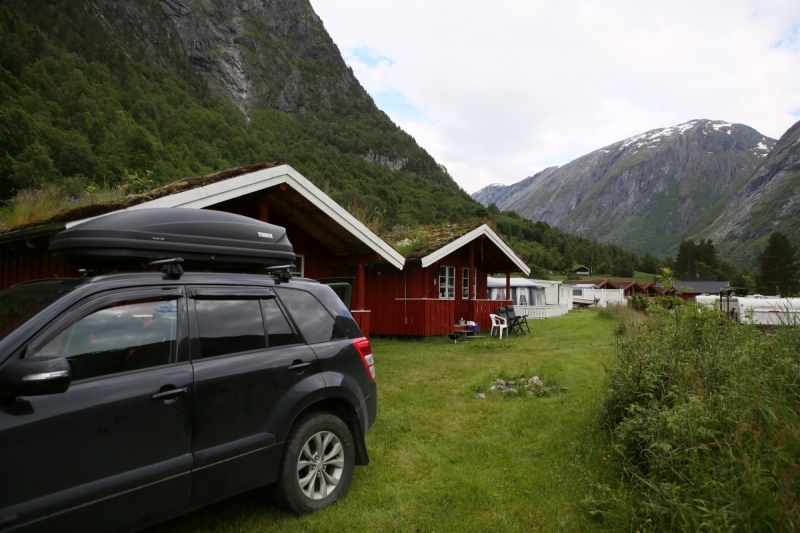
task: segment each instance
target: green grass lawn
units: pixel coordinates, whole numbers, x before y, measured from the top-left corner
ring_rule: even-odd
[[[596,420],[605,375],[602,364],[612,364],[615,348],[611,321],[600,318],[596,311],[574,311],[565,317],[531,322],[532,334],[501,343],[496,339],[482,339],[456,345],[441,337],[421,340],[373,339],[379,389],[378,418],[367,439],[371,462],[368,467],[357,467],[349,494],[337,504],[306,517],[295,517],[270,505],[267,490],[253,491],[166,523],[152,530],[165,532],[378,531],[432,532],[437,531],[595,531],[599,529],[580,502],[590,493],[590,482],[615,477],[604,457],[608,454]],[[547,397],[521,395],[512,397],[491,391],[484,400],[473,397],[475,391],[486,391],[494,379],[535,375],[556,385],[557,392]]]
[[[562,274],[551,274],[548,276],[551,281],[563,281],[567,279],[590,279],[594,280],[599,279],[608,279],[612,281],[625,281],[634,280],[641,284],[653,282],[654,274],[651,274],[638,271],[634,271],[634,277],[616,277],[605,274],[601,274],[595,273],[590,276],[580,276],[572,275],[566,276]]]

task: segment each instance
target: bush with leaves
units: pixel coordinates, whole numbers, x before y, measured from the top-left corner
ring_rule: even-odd
[[[609,383],[603,408],[603,422],[613,438],[614,448],[635,494],[634,521],[656,531],[796,531],[800,524],[800,327],[784,327],[770,333],[725,319],[720,313],[702,306],[688,305],[669,311],[655,309],[650,318],[630,324],[621,340],[617,361],[609,371]]]

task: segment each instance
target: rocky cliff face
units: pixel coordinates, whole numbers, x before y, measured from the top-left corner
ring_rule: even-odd
[[[800,245],[800,122],[797,122],[783,135],[755,173],[728,201],[720,215],[704,233],[721,243],[729,256],[748,264],[754,264],[759,251],[763,248],[765,240],[772,231],[783,231],[795,245]]]
[[[705,228],[720,215],[729,196],[742,186],[775,145],[775,141],[744,125],[706,120],[694,120],[677,126],[649,131],[604,147],[561,167],[552,167],[511,186],[491,185],[472,196],[485,205],[494,202],[501,210],[512,210],[529,219],[545,221],[568,231],[607,242],[612,242],[637,252],[663,254],[684,238]]]
[[[288,112],[297,112],[310,104],[330,106],[335,99],[356,96],[360,98],[368,97],[342,59],[340,53],[307,0],[161,0],[161,5],[179,34],[183,47],[191,61],[207,80],[213,91],[232,100],[243,110],[272,107]]]
[[[153,0],[147,1],[85,0],[84,9],[101,22],[109,36],[135,59],[142,59],[174,69],[184,69],[190,64],[194,75],[199,75],[214,94],[232,101],[242,110],[273,108],[292,113],[312,108],[329,107],[342,100],[354,97],[371,100],[342,59],[340,53],[307,0]],[[56,1],[54,11],[61,8]]]

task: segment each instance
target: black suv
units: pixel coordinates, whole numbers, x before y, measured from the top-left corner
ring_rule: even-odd
[[[371,346],[331,287],[306,279],[283,280],[263,275],[187,273],[179,277],[145,272],[22,283],[0,293],[0,531],[85,531],[136,530],[249,489],[273,483],[277,500],[294,513],[307,513],[335,501],[346,492],[355,466],[369,463],[364,438],[375,419],[377,394]]]

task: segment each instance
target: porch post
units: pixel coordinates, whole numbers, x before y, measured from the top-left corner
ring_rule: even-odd
[[[475,263],[474,252],[474,240],[470,244],[469,261],[468,284],[468,299],[477,299],[477,281],[474,274]],[[475,295],[473,292],[473,285],[475,288]]]
[[[365,280],[364,261],[360,259],[357,263],[357,274],[356,278],[357,294],[357,299],[356,310],[363,310],[365,307],[364,299],[365,293]]]
[[[507,271],[506,274],[506,299],[509,300],[513,300],[511,297],[510,273],[510,271]]]

